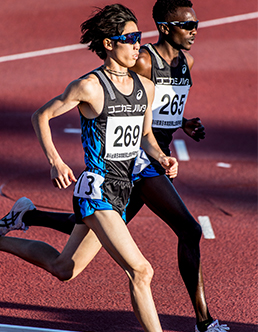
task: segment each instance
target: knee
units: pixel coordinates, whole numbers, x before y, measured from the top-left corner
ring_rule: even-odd
[[[149,287],[154,274],[154,271],[150,263],[146,260],[146,261],[137,267],[133,272],[132,282],[134,286],[138,287],[140,287],[138,288],[147,286]]]
[[[53,275],[61,281],[65,282],[73,279],[74,278],[73,273],[74,269],[74,265],[73,261],[66,262],[62,262],[56,262],[52,267]]]
[[[195,221],[195,225],[193,233],[194,233],[194,237],[196,240],[196,241],[200,242],[200,241],[202,234],[202,229],[200,225],[196,222]]]
[[[199,244],[202,234],[202,229],[200,225],[193,219],[189,227],[186,228],[186,233],[185,231],[181,239],[182,240],[185,242],[193,244]]]

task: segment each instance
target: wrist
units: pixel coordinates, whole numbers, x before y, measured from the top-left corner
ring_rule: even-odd
[[[57,156],[53,157],[47,156],[48,161],[51,167],[55,167],[58,163],[62,162],[62,161],[60,157],[61,156]]]
[[[159,156],[158,160],[161,165],[163,161],[163,159],[166,155],[162,153],[160,153]]]
[[[183,117],[182,122],[182,128],[184,128],[186,124],[187,120],[187,119]]]

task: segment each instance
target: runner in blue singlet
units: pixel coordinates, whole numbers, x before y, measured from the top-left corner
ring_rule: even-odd
[[[181,50],[189,50],[193,44],[197,31],[198,22],[190,0],[158,0],[155,4],[153,10],[153,17],[159,32],[159,41],[155,44],[147,44],[142,46],[140,56],[132,70],[152,80],[155,85],[155,99],[153,105],[153,132],[163,152],[168,155],[173,133],[181,127],[188,136],[197,141],[205,137],[204,128],[199,118],[187,119],[183,117],[185,104],[189,90],[192,84],[190,73],[193,63],[192,56]],[[196,315],[196,331],[227,331],[227,327],[222,326],[210,316],[205,298],[200,261],[200,254],[199,243],[201,235],[201,228],[188,211],[170,180],[166,177],[164,169],[152,157],[148,156],[151,162],[144,170],[135,176],[136,181],[134,185],[126,211],[126,218],[128,223],[145,204],[164,221],[168,224],[178,237],[178,253],[179,269],[191,299]],[[33,210],[25,213],[23,220],[23,226],[38,225],[53,228],[70,234],[74,226],[74,216],[72,215]],[[60,264],[58,273],[62,273],[66,264]],[[82,270],[89,262],[89,258],[80,265]],[[79,262],[82,257],[78,257]]]
[[[85,260],[91,259],[102,246],[125,272],[129,280],[129,287],[133,309],[145,332],[161,332],[162,330],[152,296],[150,285],[153,274],[152,266],[144,257],[129,233],[122,216],[128,201],[132,186],[132,174],[135,162],[140,146],[174,176],[177,175],[177,159],[165,155],[159,147],[151,130],[152,113],[151,108],[154,96],[154,87],[151,81],[128,70],[137,60],[139,53],[141,34],[138,30],[136,17],[129,9],[117,4],[100,8],[96,14],[82,24],[82,43],[90,43],[90,48],[104,60],[104,66],[70,83],[62,94],[54,98],[35,112],[32,117],[32,122],[39,141],[51,167],[51,179],[58,188],[66,188],[76,181],[74,192],[74,209],[78,223],[74,227],[67,244],[61,254],[49,245],[30,240],[8,237],[0,237],[0,250],[11,253],[33,264],[41,267],[62,279],[68,279],[71,268],[76,273],[81,271],[81,264],[85,265]],[[86,168],[77,181],[70,167],[64,163],[53,142],[49,121],[70,111],[78,106],[81,118],[82,142],[85,153]],[[9,215],[2,219],[6,226],[22,222],[23,211],[16,212],[25,200],[19,200]],[[68,276],[61,276],[56,272],[61,261],[68,265]],[[77,261],[77,255],[82,258]]]

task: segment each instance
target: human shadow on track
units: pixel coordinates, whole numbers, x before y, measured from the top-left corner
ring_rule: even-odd
[[[0,310],[7,310],[7,311],[15,309],[16,312],[15,317],[0,315],[1,324],[5,324],[25,326],[54,329],[61,329],[84,332],[132,332],[141,331],[140,326],[135,317],[133,312],[117,311],[107,311],[81,310],[58,308],[38,306],[34,305],[0,302]],[[195,319],[191,317],[187,317],[172,315],[160,314],[159,316],[164,331],[185,332],[192,332],[195,324]],[[221,324],[226,323],[235,332],[253,332],[257,331],[257,325],[253,324],[238,323],[227,321],[221,321]],[[32,319],[21,317],[31,312],[35,317],[35,314],[40,315],[42,319]],[[21,312],[20,317],[17,317],[17,312]]]

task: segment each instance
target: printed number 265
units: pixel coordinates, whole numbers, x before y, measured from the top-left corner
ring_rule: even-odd
[[[186,95],[182,94],[180,100],[179,97],[176,93],[172,101],[171,103],[171,96],[169,94],[165,94],[162,98],[161,101],[164,102],[164,101],[166,102],[164,106],[163,105],[159,112],[159,113],[164,115],[168,115],[170,111],[165,109],[169,106],[170,102],[171,104],[170,109],[171,114],[174,115],[178,112],[179,116],[182,113]]]

